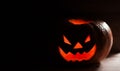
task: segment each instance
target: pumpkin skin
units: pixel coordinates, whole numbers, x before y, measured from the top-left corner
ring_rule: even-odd
[[[80,19],[68,19],[64,22],[65,26],[64,28],[63,28],[58,40],[57,52],[56,56],[58,57],[55,59],[59,60],[57,62],[61,64],[85,64],[98,63],[108,55],[111,49],[113,43],[113,39],[111,30],[107,24],[106,22],[102,21],[87,21]]]

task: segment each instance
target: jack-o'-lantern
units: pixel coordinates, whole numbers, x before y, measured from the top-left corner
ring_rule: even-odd
[[[88,21],[80,19],[68,19],[64,22],[65,26],[63,29],[59,38],[59,42],[58,44],[57,51],[59,55],[59,58],[62,58],[60,59],[67,63],[94,63],[99,62],[108,55],[112,46],[113,41],[111,29],[109,27],[106,22],[102,21]]]

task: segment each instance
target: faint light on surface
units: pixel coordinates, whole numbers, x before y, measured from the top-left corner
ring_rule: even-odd
[[[120,53],[119,53],[117,54],[116,54],[112,56],[107,58],[102,61],[101,62],[100,69],[99,67],[98,71],[120,71]]]

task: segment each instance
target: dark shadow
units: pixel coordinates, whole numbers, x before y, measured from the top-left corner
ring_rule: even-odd
[[[107,58],[111,57],[116,54],[119,53],[120,53],[120,51],[118,50],[112,50],[112,48],[110,52],[107,57]]]
[[[100,64],[101,63],[96,63],[94,64],[93,64],[89,65],[91,64],[83,65],[67,65],[57,66],[51,67],[53,66],[50,67],[49,65],[48,69],[50,69],[48,71],[50,70],[55,71],[95,71],[99,68]]]

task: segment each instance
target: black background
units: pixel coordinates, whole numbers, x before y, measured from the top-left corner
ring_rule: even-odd
[[[33,70],[40,70],[40,68],[49,67],[50,67],[48,59],[50,58],[49,55],[49,51],[52,45],[52,44],[56,42],[57,35],[62,27],[62,26],[61,22],[67,17],[71,17],[78,16],[83,17],[94,20],[98,19],[106,21],[110,27],[113,33],[114,42],[113,45],[112,49],[110,53],[113,53],[120,52],[120,32],[120,27],[119,29],[120,23],[120,1],[114,0],[54,0],[43,0],[45,1],[39,0],[33,0],[32,3],[32,19],[33,23],[32,30],[32,53],[31,58],[32,56],[32,61],[29,62],[36,68],[33,68]],[[41,65],[43,66],[40,66]]]

